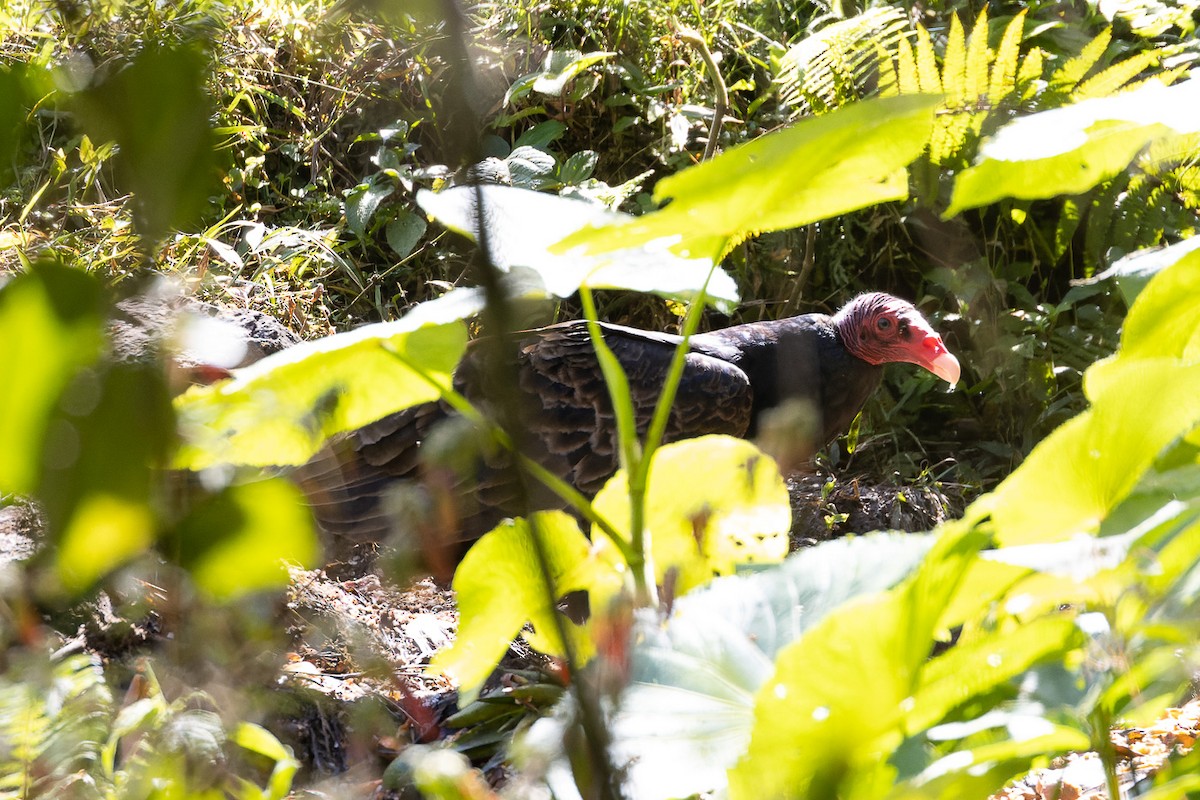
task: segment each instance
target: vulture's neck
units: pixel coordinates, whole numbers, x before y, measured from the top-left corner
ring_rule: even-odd
[[[692,349],[733,362],[746,373],[754,392],[751,423],[746,436],[756,435],[760,414],[789,400],[808,401],[820,414],[821,446],[847,429],[855,416],[880,383],[883,368],[868,363],[850,354],[831,317],[820,314],[809,314],[782,320],[750,323],[692,337]]]

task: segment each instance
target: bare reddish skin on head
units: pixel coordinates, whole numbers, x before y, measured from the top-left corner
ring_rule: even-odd
[[[911,303],[884,293],[872,293],[859,296],[842,308],[834,317],[834,322],[848,351],[854,356],[874,365],[896,362],[912,363],[921,366],[950,383],[957,383],[960,373],[958,361],[946,348],[943,341],[928,322]]]

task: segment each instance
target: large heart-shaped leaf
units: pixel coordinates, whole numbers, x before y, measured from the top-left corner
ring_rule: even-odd
[[[665,248],[684,257],[720,259],[736,244],[756,233],[796,227],[883,202],[908,197],[907,165],[920,156],[928,143],[939,98],[916,95],[868,100],[853,104],[820,117],[812,118],[731,149],[711,160],[661,180],[655,188],[654,199],[666,208],[631,220],[617,221],[567,237],[557,248],[560,253],[584,246],[590,254],[637,246]]]

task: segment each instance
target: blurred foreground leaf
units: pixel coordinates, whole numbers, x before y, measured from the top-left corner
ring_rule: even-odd
[[[99,284],[83,272],[46,260],[37,262],[27,274],[18,275],[0,287],[0,340],[6,344],[0,348],[0,438],[6,443],[0,450],[0,493],[28,494],[36,488],[42,467],[44,438],[61,394],[79,369],[97,360],[103,343],[103,316],[107,307]]]
[[[773,674],[775,653],[797,639],[835,609],[854,598],[894,587],[914,569],[935,540],[925,535],[873,534],[827,542],[795,553],[777,567],[746,575],[722,578],[679,599],[665,626],[648,616],[639,620],[631,662],[631,683],[621,697],[612,722],[614,755],[625,768],[633,797],[672,799],[724,788],[727,771],[746,750],[754,719],[754,694]]]
[[[150,46],[100,84],[77,95],[73,100],[87,132],[95,142],[115,141],[119,147],[118,170],[126,188],[134,194],[134,220],[147,248],[160,240],[171,228],[189,225],[197,219],[217,184],[214,139],[210,124],[211,107],[204,85],[209,75],[208,59],[198,47],[188,45],[172,47]]]
[[[66,589],[75,592],[84,590],[113,569],[142,553],[153,544],[158,531],[152,501],[157,489],[157,469],[164,466],[174,434],[174,419],[162,371],[156,364],[114,364],[100,369],[81,372],[69,388],[46,440],[48,454],[43,483],[38,495],[45,505],[50,531],[59,540],[58,573]]]
[[[440,389],[449,387],[451,375],[466,346],[466,327],[457,320],[459,308],[434,301],[394,323],[381,323],[289,348],[238,372],[234,379],[209,386],[191,388],[175,400],[185,441],[176,460],[179,467],[196,470],[223,463],[258,466],[302,464],[309,459],[330,435],[362,426],[396,410],[440,397]],[[445,312],[442,316],[432,313],[435,307]]]
[[[251,593],[284,587],[288,580],[287,564],[311,568],[319,560],[319,547],[315,530],[302,493],[291,483],[282,479],[266,479],[242,485],[232,486],[207,499],[182,522],[177,531],[176,556],[202,591],[220,602],[229,602]]]
[[[906,721],[927,711],[919,698],[928,662],[939,617],[985,538],[962,525],[946,529],[916,572],[897,587],[876,595],[861,597],[837,608],[777,655],[775,676],[757,691],[753,734],[746,754],[729,773],[730,797],[824,796],[829,797],[880,796],[879,787],[886,786],[895,775],[886,760],[903,738]]]
[[[1052,432],[996,490],[976,501],[966,512],[969,519],[991,518],[989,523],[999,543],[1009,545],[1056,541],[1078,534],[1097,532],[1102,521],[1135,487],[1163,449],[1200,423],[1200,292],[1200,253],[1185,253],[1176,264],[1157,273],[1131,307],[1118,354],[1091,366],[1085,374],[1085,390],[1092,407]]]
[[[531,624],[540,650],[557,655],[564,651],[554,620],[556,596],[551,596],[538,561],[532,536],[538,535],[559,593],[567,591],[569,575],[585,563],[589,544],[574,519],[560,511],[535,512],[530,520],[520,519],[503,522],[473,545],[457,568],[452,586],[457,594],[461,620],[454,644],[436,655],[429,670],[450,675],[460,689],[460,705],[465,705],[490,674],[527,621]],[[586,646],[586,639],[579,637],[576,646]]]

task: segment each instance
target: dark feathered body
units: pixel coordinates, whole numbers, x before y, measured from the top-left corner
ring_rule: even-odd
[[[844,431],[879,383],[882,369],[850,354],[832,317],[810,314],[779,321],[752,323],[693,336],[666,434],[667,442],[714,433],[754,436],[762,413],[788,399],[808,400],[820,415],[820,446]],[[385,537],[395,514],[387,509],[386,495],[401,481],[420,479],[427,490],[425,511],[441,530],[453,526],[464,536],[478,536],[504,516],[519,514],[510,460],[505,453],[482,453],[465,479],[440,465],[442,452],[465,449],[462,437],[445,447],[436,446],[435,427],[452,416],[445,404],[429,403],[394,414],[340,438],[298,474],[312,501],[317,518],[326,530],[365,541]],[[531,332],[518,342],[515,369],[519,405],[532,457],[588,495],[594,494],[618,467],[616,427],[608,394],[585,323],[575,320]],[[640,435],[645,433],[681,337],[603,324],[604,337],[627,374]],[[455,374],[455,388],[486,411],[498,388],[486,385],[480,348],[472,346]],[[557,505],[551,495],[537,495],[533,502],[542,507]],[[429,459],[431,446],[440,453]]]

